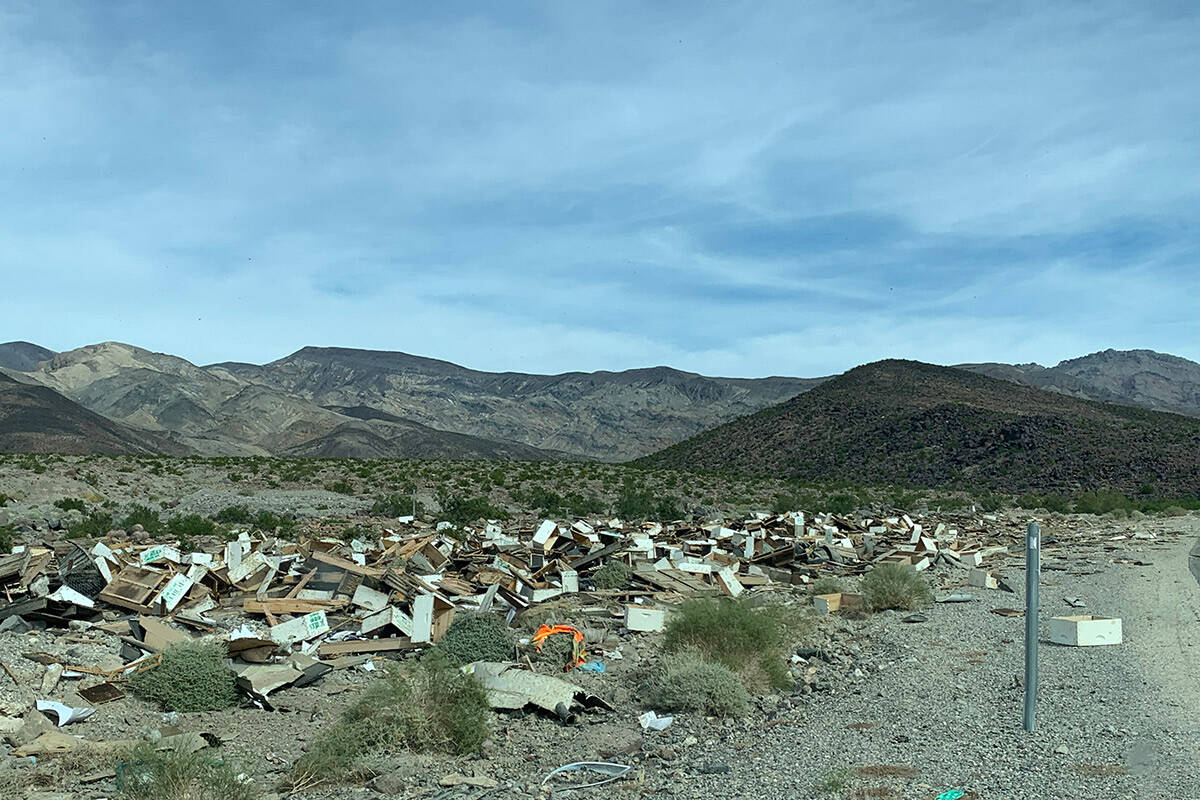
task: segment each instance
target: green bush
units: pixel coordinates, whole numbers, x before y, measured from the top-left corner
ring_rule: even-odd
[[[14,543],[16,539],[16,529],[11,525],[0,525],[0,555],[5,555],[11,552]]]
[[[398,493],[390,493],[376,500],[370,509],[370,513],[378,516],[395,517],[407,516],[413,512],[413,501],[411,496]]]
[[[890,609],[913,610],[927,606],[933,602],[932,590],[927,579],[909,565],[891,563],[883,563],[873,566],[862,581],[861,590],[867,604],[872,610],[879,611]]]
[[[854,511],[859,505],[859,500],[855,495],[847,493],[837,493],[826,499],[824,510],[840,515],[848,514]]]
[[[1068,513],[1071,509],[1071,502],[1067,497],[1057,494],[1046,494],[1042,495],[1032,494],[1023,494],[1016,499],[1015,506],[1024,509],[1044,509],[1051,512]]]
[[[253,783],[245,779],[239,769],[220,758],[215,758],[207,749],[191,753],[169,750],[159,751],[144,743],[133,750],[129,760],[119,765],[117,774],[118,796],[119,800],[255,800],[259,795]]]
[[[121,522],[120,527],[128,531],[136,525],[140,524],[147,533],[154,534],[161,533],[165,528],[158,511],[142,505],[134,505],[131,510]]]
[[[514,637],[502,618],[495,614],[486,613],[458,613],[446,633],[441,639],[436,648],[452,666],[460,666],[477,661],[495,661],[506,662],[512,660],[514,653]]]
[[[459,493],[453,493],[441,486],[437,491],[435,497],[442,511],[438,518],[443,521],[448,521],[457,526],[473,523],[481,519],[508,519],[508,514],[492,505],[487,498],[482,496],[468,497]]]
[[[623,484],[616,503],[616,512],[619,517],[630,520],[644,520],[653,518],[659,520],[672,520],[680,518],[683,514],[679,507],[679,502],[677,498],[669,496],[658,497],[649,487],[639,487],[632,479],[627,479]]]
[[[1182,507],[1177,505],[1165,507],[1161,512],[1161,516],[1172,517],[1183,516],[1187,514],[1187,510]]]
[[[831,594],[844,592],[843,584],[841,580],[832,576],[823,576],[815,581],[812,586],[812,593],[816,595]]]
[[[87,510],[85,502],[81,499],[77,498],[61,498],[53,503],[53,505],[63,511],[76,510],[82,513],[86,514]],[[0,501],[0,505],[4,504]]]
[[[390,667],[384,676],[367,687],[356,702],[329,728],[295,764],[291,779],[294,788],[311,787],[327,780],[368,774],[366,763],[372,757],[406,748],[417,751],[439,751],[454,754],[477,753],[488,734],[489,707],[484,689],[474,678],[466,675],[435,653],[431,653],[407,676],[399,666]]]
[[[341,494],[350,495],[354,495],[354,487],[350,482],[344,479],[328,483],[325,488],[329,491]]]
[[[695,651],[708,660],[723,664],[738,673],[746,685],[752,688],[771,686],[786,688],[791,682],[784,659],[783,649],[789,634],[796,635],[806,625],[803,619],[779,606],[755,607],[745,596],[735,599],[692,599],[681,604],[666,627],[664,647],[668,652]]]
[[[591,579],[593,587],[600,590],[614,590],[627,588],[632,578],[632,570],[622,562],[614,560],[610,560],[592,574]]]
[[[172,645],[163,651],[161,663],[156,667],[133,676],[130,680],[130,686],[136,694],[143,698],[157,703],[166,711],[186,712],[224,709],[234,704],[236,697],[236,678],[224,663],[227,653],[223,643],[212,640],[196,640]]]
[[[215,536],[221,533],[220,529],[214,522],[196,514],[172,516],[166,523],[166,529],[169,534],[183,541],[202,536]]]
[[[114,522],[111,514],[103,512],[93,512],[76,525],[71,526],[68,533],[68,538],[103,538],[114,526]]]
[[[254,515],[246,505],[236,505],[234,506],[229,506],[219,511],[213,518],[216,522],[224,525],[237,524],[248,524],[253,521]]]
[[[710,716],[733,717],[745,715],[749,708],[749,694],[737,674],[722,664],[709,662],[696,653],[689,651],[664,657],[658,670],[650,682],[645,700],[647,705],[655,710],[676,711],[696,711]]]

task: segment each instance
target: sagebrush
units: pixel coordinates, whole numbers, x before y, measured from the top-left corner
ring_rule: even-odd
[[[213,640],[197,640],[173,645],[163,650],[161,663],[156,667],[133,676],[130,680],[130,686],[137,695],[157,703],[166,711],[185,712],[219,710],[234,705],[237,696],[235,676],[225,664],[227,652],[224,643]]]
[[[695,651],[708,660],[723,664],[739,674],[749,688],[788,687],[792,682],[783,656],[788,639],[802,635],[809,625],[808,618],[796,610],[779,605],[755,605],[748,597],[739,598],[701,599],[688,600],[680,605],[667,626],[664,639],[664,648],[669,652]]]
[[[454,620],[436,648],[451,665],[460,666],[477,661],[509,661],[513,658],[515,644],[513,634],[499,615],[480,613],[461,613],[455,615]]]
[[[454,754],[477,753],[488,734],[489,707],[484,689],[475,678],[464,674],[435,651],[407,673],[399,666],[392,666],[384,676],[366,688],[359,699],[328,729],[322,734],[293,767],[292,782],[295,787],[311,786],[329,779],[368,776],[371,758],[406,748],[419,751],[439,751]]]
[[[861,591],[869,608],[875,611],[892,609],[905,610],[914,610],[928,606],[933,602],[933,594],[928,580],[908,564],[882,563],[874,566],[862,580]]]
[[[133,751],[128,761],[119,764],[117,773],[118,797],[122,800],[255,800],[259,795],[254,785],[234,766],[206,749],[189,754],[176,751],[158,751],[148,745],[142,745]]]
[[[620,561],[610,560],[592,574],[591,578],[593,587],[602,590],[614,590],[628,588],[632,577],[632,571],[627,565]]]
[[[650,709],[666,711],[696,711],[710,716],[731,717],[744,715],[749,709],[749,694],[738,675],[722,664],[707,661],[696,652],[688,651],[664,657],[656,673],[651,680],[645,698]]]

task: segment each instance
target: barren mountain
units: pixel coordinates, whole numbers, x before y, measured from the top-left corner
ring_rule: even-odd
[[[358,457],[417,456],[432,452],[447,457],[477,457],[477,453],[515,451],[525,458],[548,458],[554,454],[425,429],[418,437],[406,431],[412,424],[399,421],[406,434],[398,433],[396,423],[361,421],[319,406],[310,400],[223,373],[200,368],[183,359],[120,343],[106,342],[59,354],[28,375],[97,413],[137,429],[176,434],[180,442],[200,454],[277,454],[307,451]],[[372,436],[356,438],[338,432],[349,424]]]
[[[1036,364],[1015,365],[988,363],[957,365],[962,369],[1075,397],[1200,417],[1200,364],[1183,358],[1148,350],[1115,351],[1110,349],[1066,361],[1049,368]]]
[[[0,344],[0,367],[22,372],[26,372],[35,369],[39,363],[50,359],[55,355],[53,351],[25,341],[14,341]]]
[[[1145,487],[1160,495],[1200,495],[1200,419],[1084,400],[1005,382],[963,370],[895,359],[860,366],[789,401],[719,427],[638,461],[648,466],[729,471],[815,479],[842,479],[871,484],[989,487],[1006,491],[1036,490],[1070,492],[1100,488],[1136,492]]]
[[[144,431],[137,431],[94,413],[47,387],[20,383],[4,375],[0,375],[0,452],[52,452],[74,454],[103,453],[156,453],[183,454],[186,449],[162,436]]]
[[[207,367],[214,376],[248,381],[338,409],[367,408],[445,431],[456,431],[494,440],[505,440],[602,460],[624,460],[645,454],[718,424],[784,400],[817,385],[822,380],[774,377],[761,379],[712,378],[662,367],[614,372],[578,372],[555,375],[480,372],[443,361],[394,352],[307,347],[283,359],[261,366],[231,362]]]

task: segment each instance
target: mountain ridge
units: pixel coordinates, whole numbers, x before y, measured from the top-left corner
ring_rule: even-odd
[[[634,462],[643,466],[724,471],[814,480],[838,479],[870,484],[952,487],[958,484],[1009,491],[1076,492],[1097,489],[1116,489],[1133,493],[1149,486],[1159,493],[1200,496],[1200,420],[1181,415],[1069,397],[959,369],[902,360],[886,360],[857,367],[793,399],[719,427]]]

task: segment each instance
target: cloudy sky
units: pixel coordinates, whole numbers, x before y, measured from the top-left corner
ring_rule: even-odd
[[[273,360],[307,344],[402,350],[486,369],[550,372],[666,364],[703,373],[746,376],[827,374],[878,358],[1049,363],[1105,348],[1153,348],[1200,360],[1200,6],[1194,2],[978,2],[582,3],[28,2],[0,1],[0,340],[25,339],[59,350],[117,339],[201,362]]]

